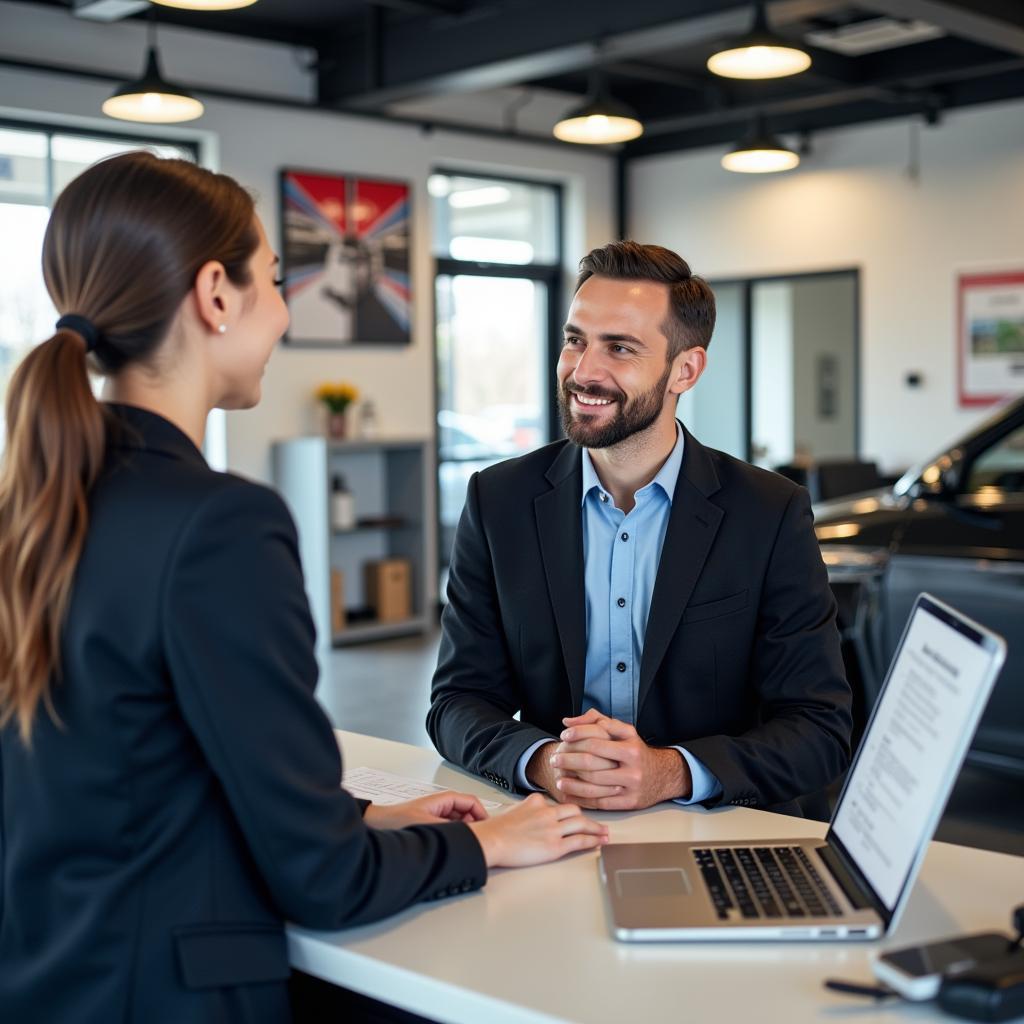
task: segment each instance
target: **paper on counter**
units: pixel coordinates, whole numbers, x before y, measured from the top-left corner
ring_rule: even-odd
[[[377,805],[391,805],[453,788],[429,783],[366,767],[360,767],[343,772],[343,787],[355,797],[370,800]],[[482,805],[489,811],[500,809],[504,806],[501,802],[481,798]]]

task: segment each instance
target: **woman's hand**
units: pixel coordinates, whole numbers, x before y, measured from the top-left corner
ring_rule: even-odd
[[[471,795],[450,791],[444,791],[394,805],[369,805],[364,814],[364,821],[370,826],[380,829],[398,829],[413,825],[432,824],[455,821],[476,822],[485,820],[488,816],[479,799]]]
[[[517,867],[534,865],[556,860],[569,853],[596,848],[608,841],[608,827],[584,817],[577,806],[570,804],[549,804],[541,794],[533,794],[497,817],[471,822],[469,826],[481,844],[488,867]]]

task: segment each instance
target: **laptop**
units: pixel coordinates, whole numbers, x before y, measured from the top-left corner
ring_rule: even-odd
[[[601,849],[600,870],[614,936],[623,941],[708,940],[875,940],[896,926],[1007,651],[1003,639],[926,593],[916,600],[833,815],[825,840],[797,839],[609,844]]]

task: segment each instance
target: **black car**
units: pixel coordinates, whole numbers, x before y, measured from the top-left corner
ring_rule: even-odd
[[[1024,402],[1024,398],[1007,406],[944,453],[904,475],[893,487],[815,506],[815,528],[838,602],[845,661],[855,697],[855,716],[859,732],[877,696],[916,595],[926,590],[1005,637],[1009,654],[967,759],[974,764],[1024,774]]]

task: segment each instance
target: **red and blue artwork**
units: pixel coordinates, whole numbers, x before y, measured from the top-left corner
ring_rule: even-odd
[[[282,174],[283,246],[285,293],[291,315],[288,342],[328,346],[361,343],[402,344],[410,341],[409,216],[409,186],[405,183],[285,170]]]

